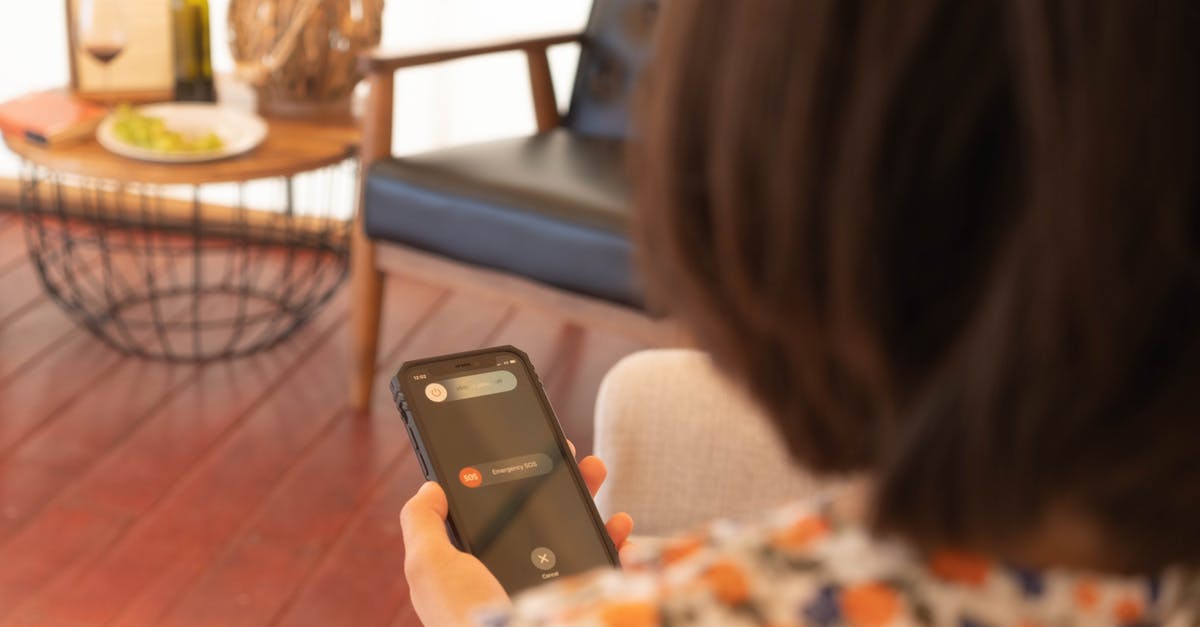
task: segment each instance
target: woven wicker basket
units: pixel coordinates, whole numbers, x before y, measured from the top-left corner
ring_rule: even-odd
[[[362,51],[378,45],[381,36],[383,0],[231,0],[228,14],[229,42],[239,75],[258,89],[260,110],[268,114],[292,117],[340,117],[349,115],[352,92],[362,76],[357,67],[357,57]]]

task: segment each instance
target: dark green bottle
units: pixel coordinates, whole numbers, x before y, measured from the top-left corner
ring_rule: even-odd
[[[172,12],[174,32],[174,55],[175,99],[181,101],[214,102],[216,98],[211,59],[209,21],[209,9],[207,0],[172,0]]]

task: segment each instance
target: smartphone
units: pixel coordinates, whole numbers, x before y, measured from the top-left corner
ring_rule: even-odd
[[[457,546],[479,558],[510,594],[556,578],[603,567],[617,567],[619,559],[580,473],[532,364],[524,353],[511,345],[405,362],[390,385],[426,479],[438,481],[447,494],[449,510],[448,529]]]

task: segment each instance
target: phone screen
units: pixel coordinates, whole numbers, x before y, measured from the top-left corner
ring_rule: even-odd
[[[452,374],[433,366],[405,370],[407,396],[434,472],[446,491],[457,531],[467,548],[484,563],[510,594],[554,578],[612,565],[605,538],[599,534],[590,501],[573,476],[575,462],[561,453],[553,416],[543,407],[536,382],[515,353],[500,352],[485,354],[485,367]]]

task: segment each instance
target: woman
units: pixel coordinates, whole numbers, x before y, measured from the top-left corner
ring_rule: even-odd
[[[1190,0],[895,0],[675,0],[665,4],[637,155],[643,264],[654,292],[758,399],[799,462],[819,472],[859,475],[862,486],[827,503],[802,504],[737,525],[721,524],[644,558],[638,567],[538,589],[498,613],[498,624],[949,624],[1196,624],[1200,600],[1191,570],[1200,565],[1200,194],[1198,187],[1200,12]],[[446,507],[440,490],[427,484],[403,513],[414,605],[428,624],[450,624],[509,602],[477,560],[452,550],[440,525]],[[604,475],[597,460],[582,463],[591,484]],[[609,526],[621,544],[631,522],[621,517]]]

